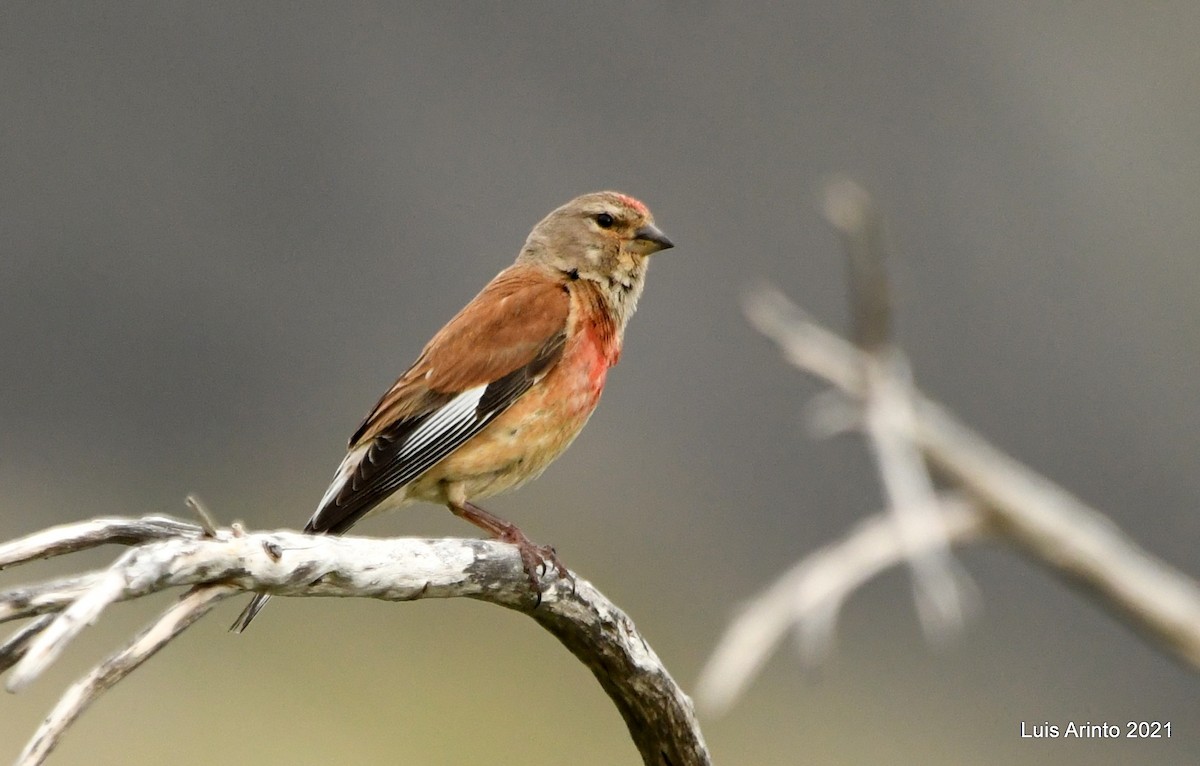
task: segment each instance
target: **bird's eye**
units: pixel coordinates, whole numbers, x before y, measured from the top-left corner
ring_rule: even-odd
[[[600,213],[594,216],[597,225],[604,229],[609,229],[614,225],[615,221],[612,215],[608,213]]]

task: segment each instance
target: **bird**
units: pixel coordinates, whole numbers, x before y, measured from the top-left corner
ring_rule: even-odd
[[[537,546],[515,525],[479,507],[474,502],[514,488],[540,475],[575,439],[597,406],[610,368],[620,360],[625,330],[644,288],[649,256],[674,246],[642,202],[621,192],[606,191],[584,194],[553,210],[531,230],[514,263],[501,271],[429,341],[413,363],[383,395],[350,437],[348,451],[303,531],[310,534],[343,535],[365,517],[418,502],[440,504],[498,540],[515,544],[541,603],[537,569],[553,565],[561,577],[565,572],[552,548]],[[258,593],[230,628],[238,633],[246,629],[270,597]]]

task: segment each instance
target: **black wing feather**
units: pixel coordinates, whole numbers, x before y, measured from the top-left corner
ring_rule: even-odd
[[[487,385],[472,412],[463,412],[440,423],[429,423],[446,414],[457,396],[440,393],[431,410],[418,416],[401,420],[384,429],[372,439],[364,457],[334,497],[320,507],[305,527],[306,532],[342,534],[384,500],[458,449],[516,402],[561,357],[566,335],[558,334],[547,342],[532,361]]]

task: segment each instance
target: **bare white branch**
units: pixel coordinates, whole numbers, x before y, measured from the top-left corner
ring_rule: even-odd
[[[0,646],[0,673],[11,667],[25,655],[32,639],[41,633],[54,618],[54,614],[46,614],[32,620],[9,636]]]
[[[866,355],[864,417],[864,429],[876,461],[895,522],[895,533],[908,553],[906,559],[913,574],[914,595],[925,634],[934,640],[944,641],[960,633],[969,607],[967,594],[973,591],[969,576],[950,552],[950,538],[938,509],[939,501],[923,458],[911,437],[915,430],[914,391],[907,361],[897,349],[884,347]]]
[[[985,529],[991,537],[1008,542],[1092,595],[1097,602],[1174,657],[1200,670],[1200,584],[1146,552],[1108,518],[1049,480],[991,445],[943,408],[911,388],[911,417],[893,422],[947,482],[965,495],[979,510],[974,515],[941,507],[939,515],[950,543],[959,544],[976,540]],[[839,603],[852,589],[883,568],[907,559],[894,527],[877,517],[841,541],[810,555],[760,597],[730,627],[706,669],[700,684],[700,699],[715,711],[731,705],[789,627],[796,627],[811,652],[825,648],[824,640],[832,633]],[[754,326],[777,343],[787,360],[797,368],[826,380],[846,396],[864,402],[870,395],[868,354],[814,321],[778,291],[766,287],[747,300],[746,314]],[[813,571],[838,571],[836,598],[814,596]],[[917,525],[907,546],[910,550],[937,543],[931,529]]]
[[[114,519],[55,528],[0,546],[0,559],[10,564],[114,541],[152,540],[125,553],[105,572],[0,592],[0,613],[11,618],[58,611],[52,620],[42,616],[0,646],[0,658],[14,664],[7,683],[14,690],[34,681],[84,627],[96,620],[108,604],[180,586],[196,586],[142,634],[71,687],[28,746],[19,764],[40,764],[72,721],[101,693],[139,665],[225,596],[251,589],[282,596],[354,596],[399,601],[427,598],[470,597],[528,613],[591,669],[621,713],[646,764],[705,765],[711,762],[690,702],[627,616],[584,579],[543,575],[540,606],[514,546],[485,540],[370,539],[323,537],[283,531],[250,534],[228,529],[207,530],[179,521]],[[163,540],[166,527],[176,527],[179,533]]]
[[[895,516],[890,513],[878,514],[859,523],[846,537],[809,554],[745,607],[724,634],[702,672],[697,685],[697,697],[709,712],[721,714],[739,697],[789,630],[797,630],[803,657],[810,666],[819,663],[830,651],[841,606],[856,589],[879,573],[924,551],[944,545],[947,539],[958,544],[979,538],[985,531],[985,516],[978,508],[959,498],[940,498],[938,505],[939,526],[918,528],[906,539],[897,534]]]
[[[840,233],[847,258],[847,272],[855,344],[861,351],[863,389],[862,414],[863,430],[879,470],[890,513],[895,517],[895,532],[908,553],[906,559],[913,574],[914,597],[926,636],[943,642],[961,632],[968,607],[967,594],[974,591],[969,578],[950,551],[948,534],[942,529],[934,483],[913,440],[915,395],[911,367],[894,339],[883,220],[866,190],[850,179],[840,178],[827,184],[824,209],[827,221]],[[937,541],[938,533],[944,535],[941,545]]]
[[[44,762],[69,727],[90,704],[206,613],[221,599],[240,592],[238,588],[231,586],[210,586],[191,590],[126,647],[102,662],[82,678],[68,688],[18,757],[15,766],[33,766]]]
[[[137,544],[153,540],[202,535],[202,530],[195,525],[165,516],[147,516],[140,518],[99,518],[48,528],[21,538],[0,544],[0,570],[22,563],[57,556],[107,544]]]

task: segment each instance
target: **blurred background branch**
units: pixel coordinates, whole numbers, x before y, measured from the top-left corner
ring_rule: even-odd
[[[134,545],[106,570],[0,591],[0,621],[35,618],[0,645],[0,671],[9,670],[7,689],[17,692],[43,673],[84,628],[95,623],[110,604],[181,586],[194,586],[141,633],[70,687],[18,757],[20,766],[43,763],[67,729],[88,705],[210,610],[218,601],[246,590],[259,590],[277,595],[367,597],[391,601],[463,597],[477,599],[526,613],[560,640],[595,675],[623,717],[645,764],[656,766],[705,765],[711,762],[691,704],[629,618],[587,581],[543,574],[540,606],[514,546],[478,539],[373,539],[320,537],[284,531],[261,533],[215,528],[205,513],[199,526],[160,517],[137,519],[99,519],[46,530],[0,545],[0,569],[111,543]]]
[[[810,554],[750,604],[727,630],[701,674],[697,697],[712,711],[722,711],[732,704],[790,628],[798,632],[803,656],[813,663],[827,654],[841,605],[853,590],[890,565],[906,561],[914,571],[918,607],[929,635],[942,636],[963,617],[962,584],[969,583],[947,548],[986,538],[1004,541],[1092,596],[1094,601],[1185,665],[1200,670],[1200,585],[1141,548],[1108,517],[994,447],[912,386],[907,360],[892,343],[887,281],[883,269],[882,226],[871,200],[860,186],[841,178],[827,186],[826,216],[842,236],[848,261],[854,344],[814,321],[778,291],[764,287],[748,298],[745,311],[753,326],[776,342],[789,363],[832,384],[840,393],[859,404],[858,424],[873,447],[890,506],[888,514],[865,521],[842,540]],[[936,494],[925,463],[962,497],[949,504]]]

